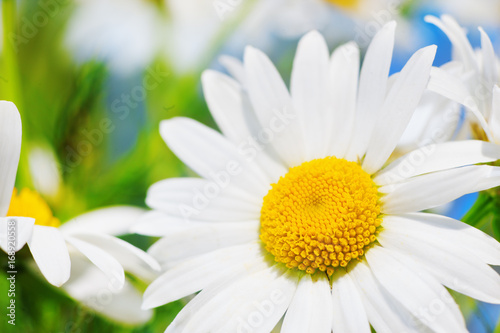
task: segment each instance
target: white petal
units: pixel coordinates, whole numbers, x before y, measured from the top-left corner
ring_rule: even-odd
[[[403,156],[392,163],[378,173],[374,180],[377,185],[385,185],[418,175],[464,166],[472,164],[491,162],[500,159],[500,146],[495,144],[476,140],[469,140],[465,141],[455,141],[438,144],[432,144],[413,151]]]
[[[375,278],[367,265],[363,262],[358,262],[349,274],[355,283],[362,297],[363,303],[370,323],[378,333],[405,332],[412,332],[419,333],[423,331],[423,324],[414,317],[395,300],[380,284]]]
[[[132,325],[138,325],[147,322],[152,316],[153,312],[150,310],[141,310],[142,297],[142,293],[135,288],[130,282],[126,281],[122,289],[118,289],[110,283],[102,271],[98,269],[82,256],[72,254],[71,258],[72,266],[71,277],[62,287],[71,297],[77,300],[85,306],[115,321]]]
[[[466,70],[477,70],[477,64],[475,60],[474,52],[468,40],[464,30],[458,24],[455,19],[448,15],[442,15],[440,21],[437,17],[428,15],[424,20],[435,25],[445,33],[452,43],[454,50],[454,55],[457,55],[458,60],[462,61],[466,66]]]
[[[329,143],[326,156],[335,156],[340,158],[344,157],[349,146],[350,140],[352,134],[356,112],[356,103],[358,83],[360,59],[359,48],[355,42],[350,42],[339,47],[333,52],[330,62],[330,85],[331,107],[328,114],[326,114],[323,121],[329,128],[324,135],[324,140]]]
[[[124,284],[125,278],[125,274],[123,268],[119,262],[112,256],[100,248],[94,245],[81,240],[70,236],[66,236],[66,240],[79,251],[84,255],[96,266],[104,273],[109,281],[117,286],[117,288],[122,288]]]
[[[431,75],[427,89],[431,90],[439,94],[465,106],[472,114],[484,130],[489,140],[492,141],[493,139],[486,120],[480,111],[475,99],[474,99],[472,94],[467,88],[463,82],[463,80],[454,76],[439,68],[433,67],[431,71]]]
[[[273,329],[287,309],[296,290],[298,281],[295,274],[284,273],[278,268],[274,266],[232,282],[220,284],[216,287],[204,290],[189,303],[179,314],[167,329],[166,333],[175,332],[239,332],[250,331],[256,333],[268,333]]]
[[[48,282],[58,287],[65,283],[70,278],[71,263],[67,247],[64,239],[61,233],[57,228],[44,226],[35,225],[32,230],[32,236],[28,241],[28,245],[34,259],[42,274],[44,275]]]
[[[6,216],[10,203],[11,198],[13,191],[20,154],[21,146],[22,130],[21,119],[18,111],[16,107],[12,102],[0,101],[0,217]]]
[[[166,235],[149,248],[148,253],[158,260],[163,267],[164,262],[173,264],[175,261],[204,253],[225,247],[248,243],[259,239],[259,231],[260,225],[259,221],[249,221],[251,222],[231,223],[213,223],[201,225],[195,224],[190,228],[174,230]]]
[[[468,252],[461,243],[448,242],[446,230],[430,234],[426,233],[424,229],[418,229],[418,223],[410,220],[403,220],[397,217],[389,216],[383,219],[384,230],[376,237],[382,246],[404,253],[408,256],[419,261],[443,284],[452,289],[484,302],[495,303],[500,303],[500,275],[477,257]],[[409,223],[412,228],[405,228]]]
[[[500,168],[489,166],[466,166],[464,167],[427,174],[411,178],[403,182],[380,187],[379,192],[387,194],[381,198],[383,205],[383,213],[388,214],[396,214],[420,211],[426,209],[436,207],[458,198],[463,195],[495,187],[500,185]]]
[[[203,73],[202,80],[205,98],[212,114],[217,124],[226,137],[237,147],[239,153],[248,160],[254,160],[271,178],[271,180],[276,180],[287,171],[279,161],[276,154],[272,149],[267,137],[260,125],[247,95],[239,84],[232,79],[222,74],[215,71],[208,70]],[[276,157],[276,160],[270,157]]]
[[[351,145],[348,151],[347,159],[354,160],[361,159],[365,153],[386,94],[386,90],[394,43],[394,36],[396,23],[392,21],[383,26],[374,37],[367,50],[362,67],[359,82],[358,98],[355,125],[351,140]]]
[[[313,281],[310,274],[306,274],[301,279],[291,303],[285,315],[283,324],[281,329],[281,333],[301,333],[305,332],[324,333],[330,333],[332,328],[333,307],[329,280],[323,274]]]
[[[170,178],[154,184],[149,188],[146,201],[149,207],[159,210],[173,216],[181,217],[187,220],[193,220],[191,219],[223,222],[228,221],[235,221],[255,219],[259,219],[262,202],[262,198],[258,199],[243,192],[234,187],[228,187],[222,188],[214,181],[210,181],[199,178]]]
[[[293,107],[290,95],[283,81],[275,67],[266,55],[260,51],[251,47],[247,47],[245,51],[244,62],[248,93],[254,109],[259,120],[262,129],[267,129],[272,140],[268,143],[272,145],[287,167],[291,167],[299,165],[305,160],[305,150],[303,137],[303,133],[299,119]]]
[[[252,133],[250,126],[256,127],[258,123],[256,119],[251,106],[247,100],[240,84],[233,79],[221,73],[211,70],[205,70],[202,75],[202,83],[205,99],[212,115],[218,126],[227,138],[237,145],[251,137]]]
[[[496,84],[493,88],[492,97],[492,112],[489,124],[491,129],[492,135],[494,136],[495,142],[496,144],[500,144],[500,89]]]
[[[339,270],[336,275],[337,275],[332,284],[333,314],[333,332],[357,332],[355,333],[371,332],[369,324],[359,291],[349,275]]]
[[[409,258],[406,259],[407,264],[400,260],[400,256],[396,257],[394,252],[379,246],[375,246],[366,252],[366,258],[371,269],[377,279],[387,291],[416,317],[436,332],[442,333],[455,332],[467,332],[463,318],[456,304],[444,287],[429,275],[425,270],[421,269]]]
[[[146,213],[140,217],[136,224],[135,224],[130,228],[130,232],[139,234],[144,235],[156,237],[161,237],[170,233],[174,231],[183,230],[193,228],[193,223],[177,217],[173,217],[162,212],[158,211],[151,211]]]
[[[491,87],[498,82],[498,75],[499,77],[497,62],[494,49],[491,41],[489,37],[483,29],[480,26],[479,29],[481,36],[481,52],[482,56],[483,72],[482,74],[486,82],[483,83],[488,86],[486,87]],[[490,114],[485,114],[486,118],[489,118]]]
[[[252,243],[233,247],[229,247],[206,253],[196,257],[182,261],[177,265],[169,269],[149,285],[144,294],[144,299],[143,308],[152,308],[165,304],[189,295],[201,290],[208,286],[227,279],[248,275],[257,269],[261,269],[267,265],[266,261],[261,252],[261,245],[256,243]]]
[[[332,111],[329,109],[328,98],[330,91],[328,84],[328,78],[329,56],[328,47],[322,35],[316,31],[312,31],[307,34],[300,40],[294,60],[290,86],[291,94],[294,106],[297,112],[298,119],[302,126],[304,134],[306,153],[305,160],[311,160],[317,158],[323,158],[328,146],[329,141],[325,140],[325,136],[331,129],[330,124],[325,122],[324,117]]]
[[[223,55],[219,57],[219,62],[224,66],[231,76],[237,80],[243,88],[246,86],[245,76],[245,72],[243,64],[240,60],[234,57],[225,55]]]
[[[171,150],[193,170],[204,178],[212,180],[218,184],[220,188],[224,188],[228,186],[237,186],[257,196],[263,197],[269,189],[270,185],[270,181],[266,174],[254,163],[246,159],[243,153],[239,152],[237,148],[220,134],[213,130],[189,118],[179,117],[160,122],[160,133]]]
[[[78,216],[65,223],[59,228],[63,234],[68,234],[92,231],[112,235],[123,235],[129,233],[129,228],[147,211],[141,208],[129,206],[115,206],[111,207],[103,208],[88,212]]]
[[[4,252],[9,253],[16,252],[20,250],[32,236],[32,230],[36,219],[24,217],[0,217],[0,247]]]
[[[468,107],[477,109],[477,105],[473,99],[469,98],[470,94],[465,84],[459,77],[452,74],[448,72],[441,68],[433,67],[431,70],[430,79],[428,85],[428,89],[452,100],[463,105]]]
[[[398,224],[393,224],[392,228],[398,227],[405,228],[410,232],[410,230],[416,233],[431,235],[435,235],[441,239],[440,243],[447,244],[461,244],[462,248],[486,263],[493,265],[500,265],[500,243],[492,237],[477,229],[460,221],[445,216],[426,213],[412,213],[392,217],[390,216],[385,217],[383,224],[388,218],[397,219]]]
[[[154,271],[160,271],[160,265],[150,255],[127,242],[123,240],[110,235],[89,232],[85,233],[72,234],[72,237],[96,246],[112,256],[119,262],[126,271],[131,273],[142,279],[148,280],[155,276]]]
[[[432,45],[421,49],[414,54],[407,63],[399,74],[394,84],[388,93],[383,105],[380,113],[376,120],[376,124],[371,138],[368,145],[365,158],[363,162],[363,169],[370,173],[374,173],[383,166],[390,156],[399,141],[407,126],[421,98],[428,81],[430,72],[436,51],[436,46]]]

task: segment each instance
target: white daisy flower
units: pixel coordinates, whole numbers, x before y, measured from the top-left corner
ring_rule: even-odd
[[[482,24],[486,25],[497,26],[500,18],[500,1],[496,0],[477,0],[473,1],[469,0],[457,0],[453,1],[443,0],[426,0],[421,2],[421,5],[425,6],[430,9],[429,12],[438,12],[451,14],[465,24],[469,24],[473,25]]]
[[[70,277],[70,269],[74,272],[66,289],[71,296],[109,317],[123,322],[136,323],[143,322],[151,317],[151,311],[140,310],[140,294],[125,278],[125,270],[147,282],[153,279],[160,268],[157,262],[147,254],[121,239],[112,236],[126,233],[130,226],[145,211],[132,207],[110,207],[84,214],[62,225],[53,215],[49,207],[39,194],[28,189],[24,189],[19,193],[13,188],[20,154],[21,142],[21,121],[18,110],[13,103],[2,101],[0,105],[0,178],[0,247],[12,258],[27,243],[37,266],[48,282],[56,286],[62,286]],[[99,299],[102,295],[109,296],[105,300]],[[89,264],[89,260],[97,269]]]
[[[444,14],[440,19],[433,16],[427,16],[426,20],[440,28],[449,38],[453,46],[453,62],[461,64],[461,72],[454,75],[439,69],[433,69],[432,78],[429,85],[430,89],[465,106],[469,113],[468,121],[470,122],[472,131],[475,137],[500,144],[500,90],[499,86],[500,68],[500,62],[495,53],[490,39],[483,29],[479,28],[481,35],[481,49],[475,51],[468,40],[465,30],[450,16]]]
[[[27,243],[37,267],[49,283],[57,287],[62,286],[72,297],[88,307],[113,320],[131,324],[143,323],[151,318],[153,312],[141,309],[141,293],[124,277],[126,271],[146,282],[152,282],[160,268],[157,262],[141,250],[114,236],[124,234],[144,211],[136,207],[121,206],[104,208],[81,215],[61,225],[58,219],[52,216],[50,209],[38,193],[25,188],[19,194],[14,190],[7,217],[0,221],[0,247],[11,256]],[[16,251],[9,250],[8,236],[13,224],[17,229],[16,237],[17,244]],[[31,216],[31,219],[19,219],[18,215]]]
[[[160,132],[172,151],[202,178],[177,178],[161,181],[150,188],[146,202],[153,210],[132,230],[148,235],[163,236],[149,250],[166,271],[147,288],[143,308],[153,308],[200,291],[178,315],[165,332],[271,332],[283,317],[281,332],[370,332],[370,325],[378,332],[466,332],[464,318],[444,286],[486,302],[500,303],[500,277],[488,264],[500,264],[500,244],[482,232],[454,219],[419,211],[448,202],[464,194],[500,185],[500,168],[474,164],[494,161],[500,157],[499,147],[483,141],[452,142],[427,146],[386,165],[426,87],[436,48],[432,46],[417,51],[393,81],[388,81],[396,25],[392,22],[383,27],[369,46],[360,73],[358,46],[351,42],[337,48],[330,57],[324,39],[316,32],[309,33],[300,41],[294,63],[289,91],[271,61],[261,52],[251,47],[246,49],[240,82],[214,71],[204,72],[203,79],[205,98],[223,135],[186,117],[162,122]]]
[[[125,269],[130,270],[140,270],[141,265],[157,271],[159,267],[155,260],[142,251],[122,240],[103,233],[101,224],[123,223],[123,216],[130,217],[132,222],[143,213],[142,209],[131,207],[104,208],[87,214],[91,214],[92,218],[87,217],[83,221],[96,220],[92,223],[88,222],[82,225],[82,217],[78,217],[69,222],[62,225],[58,219],[53,216],[49,206],[37,192],[25,188],[19,192],[15,188],[10,200],[10,204],[7,215],[2,224],[0,233],[4,236],[0,239],[0,246],[5,252],[9,252],[5,240],[5,234],[13,220],[17,225],[17,252],[27,243],[35,261],[38,267],[48,282],[58,287],[64,284],[70,277],[71,263],[67,244],[72,250],[76,250],[86,257],[105,274],[108,279],[116,283],[118,289],[124,286],[125,280]],[[18,220],[17,216],[27,216],[33,218],[28,220]]]

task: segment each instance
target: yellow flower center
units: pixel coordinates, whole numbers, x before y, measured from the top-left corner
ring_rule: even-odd
[[[289,268],[297,268],[310,274],[319,270],[331,276],[337,266],[345,267],[353,259],[359,259],[363,256],[365,248],[376,240],[377,227],[381,224],[379,200],[379,194],[376,186],[369,175],[356,163],[332,157],[316,159],[293,168],[275,184],[265,197],[260,218],[261,224],[260,237],[267,251],[273,255],[276,261],[284,264]]]
[[[355,9],[357,8],[359,4],[359,0],[325,0],[328,2],[334,5],[347,9]]]
[[[30,217],[35,219],[35,224],[44,226],[59,227],[60,225],[60,221],[54,217],[50,208],[48,205],[38,193],[27,188],[23,188],[19,194],[16,188],[14,189],[7,216],[17,216]]]

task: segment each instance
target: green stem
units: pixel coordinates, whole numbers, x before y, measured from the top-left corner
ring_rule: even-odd
[[[470,209],[464,216],[462,219],[462,221],[470,225],[475,226],[485,217],[491,212],[490,206],[494,203],[493,197],[486,192],[480,192],[478,198],[474,204]]]

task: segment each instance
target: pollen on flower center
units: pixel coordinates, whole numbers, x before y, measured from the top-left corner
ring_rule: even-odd
[[[360,258],[364,253],[363,249],[376,240],[377,227],[381,225],[379,199],[377,188],[370,176],[356,163],[333,157],[309,161],[293,168],[275,184],[265,197],[261,212],[261,224],[260,237],[267,251],[271,253],[277,262],[285,263],[288,268],[297,268],[310,274],[314,273],[319,269],[331,276],[337,266],[345,267],[351,260]]]
[[[16,188],[14,189],[7,216],[17,216],[30,217],[35,219],[35,224],[44,226],[59,227],[60,223],[59,219],[54,217],[50,208],[48,205],[38,193],[27,188],[23,188],[19,194]]]

